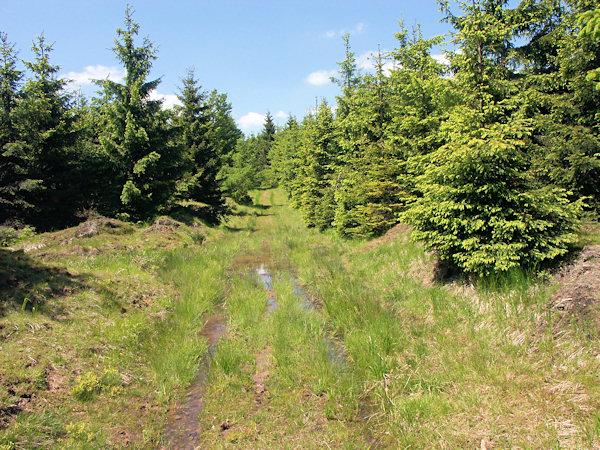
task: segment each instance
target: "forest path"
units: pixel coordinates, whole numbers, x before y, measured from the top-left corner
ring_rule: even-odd
[[[297,278],[297,267],[290,261],[288,247],[292,234],[298,239],[298,230],[303,229],[298,217],[286,206],[283,193],[269,190],[256,192],[253,206],[245,207],[228,223],[228,228],[238,230],[230,239],[235,240],[238,247],[224,274],[228,286],[217,329],[226,331],[221,335],[207,330],[210,352],[202,361],[198,377],[188,390],[186,396],[171,412],[165,434],[166,446],[176,448],[217,448],[234,444],[246,447],[279,447],[283,446],[336,447],[351,444],[355,447],[368,447],[364,421],[358,418],[355,400],[345,405],[344,397],[353,396],[354,381],[341,345],[330,333],[325,317],[304,290]],[[208,319],[205,329],[214,327],[212,321]]]
[[[221,308],[226,333],[218,340],[201,392],[201,411],[193,411],[193,442],[186,448],[222,448],[232,446],[247,448],[413,448],[538,447],[597,448],[600,437],[598,367],[597,325],[569,324],[548,308],[550,300],[547,290],[535,280],[516,280],[509,285],[492,288],[430,282],[434,268],[433,256],[410,240],[407,227],[398,226],[377,240],[350,240],[304,226],[298,211],[290,209],[281,190],[256,191],[252,205],[239,207],[220,231],[202,245],[184,250],[179,269],[193,272],[181,289],[202,293],[218,276],[218,287],[203,320]],[[204,273],[203,260],[220,267],[198,284],[197,279]]]

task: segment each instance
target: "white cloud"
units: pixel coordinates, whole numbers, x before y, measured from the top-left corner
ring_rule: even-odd
[[[279,110],[274,116],[275,118],[284,119],[284,120],[288,118],[288,114],[283,111],[284,110]]]
[[[255,130],[260,127],[264,125],[265,121],[265,115],[260,114],[255,112],[250,112],[245,115],[241,117],[236,121],[241,130],[245,132]]]
[[[125,73],[121,68],[114,66],[109,67],[101,65],[91,65],[89,66],[85,66],[83,72],[69,72],[61,76],[61,78],[68,80],[70,84],[79,86],[92,84],[94,80],[101,80],[108,79],[115,82],[120,82],[124,79]]]
[[[155,89],[150,92],[149,98],[152,100],[161,100],[163,109],[170,109],[176,105],[181,105],[181,103],[176,95],[172,94],[164,94],[158,93]]]
[[[310,84],[317,86],[321,86],[327,84],[331,82],[331,77],[334,76],[338,73],[336,70],[321,70],[310,73],[305,80]]]
[[[368,51],[358,56],[356,60],[359,70],[374,71],[375,69],[374,63],[377,61],[378,55],[378,51]],[[394,68],[394,61],[384,61],[383,68],[384,75],[388,75]],[[389,52],[386,50],[381,50],[382,58]]]
[[[366,28],[365,24],[359,21],[352,29],[348,30],[344,29],[337,30],[329,30],[322,34],[322,38],[331,39],[343,36],[344,34],[348,33],[351,35],[362,34]]]
[[[446,55],[442,54],[435,54],[430,56],[438,62],[446,66],[450,66],[450,62]]]

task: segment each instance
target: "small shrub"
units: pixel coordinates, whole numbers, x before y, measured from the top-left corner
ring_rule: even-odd
[[[78,377],[76,381],[76,385],[72,388],[72,395],[78,400],[83,402],[92,400],[102,389],[99,378],[95,374],[88,372],[83,375]]]
[[[91,431],[88,425],[84,423],[80,423],[76,424],[71,422],[66,427],[67,437],[75,441],[80,442],[86,442],[90,443],[95,439],[95,435],[93,431]]]
[[[190,235],[193,242],[198,245],[202,244],[206,238],[204,234],[198,231],[193,231]]]
[[[26,226],[20,229],[9,227],[2,226],[0,229],[0,247],[5,247],[17,243],[21,241],[29,238],[35,235],[35,228],[30,226]]]
[[[100,377],[97,376],[91,372],[88,372],[77,378],[76,385],[72,388],[72,393],[75,398],[81,401],[90,401],[97,395],[102,392],[106,392],[112,396],[119,395],[122,391],[122,377],[116,369],[106,369]]]

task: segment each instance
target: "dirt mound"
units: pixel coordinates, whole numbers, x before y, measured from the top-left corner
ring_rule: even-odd
[[[563,313],[563,320],[579,320],[590,319],[594,321],[600,326],[600,244],[591,246],[586,246],[575,261],[560,271],[556,278],[556,282],[561,286],[552,299],[550,307]]]
[[[98,218],[90,219],[85,222],[81,224],[75,229],[75,233],[76,237],[81,238],[91,237],[97,235],[102,231],[113,231],[122,228],[124,224],[117,220],[103,217]]]
[[[155,220],[154,224],[148,227],[146,231],[150,232],[167,233],[171,232],[181,226],[181,223],[168,217],[161,217]]]
[[[369,242],[363,247],[362,251],[365,252],[369,251],[381,245],[389,243],[395,240],[400,239],[406,240],[409,236],[412,229],[409,225],[403,223],[399,223],[392,228],[387,231],[384,235],[374,239]]]

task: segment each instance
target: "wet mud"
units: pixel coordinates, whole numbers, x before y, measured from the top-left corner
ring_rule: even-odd
[[[225,320],[221,314],[215,313],[208,318],[200,334],[207,339],[208,350],[202,359],[197,377],[188,390],[184,398],[178,402],[173,410],[169,411],[165,433],[167,448],[182,449],[193,449],[198,447],[199,422],[198,418],[203,409],[204,397],[204,391],[212,359],[216,351],[219,339],[226,333]]]

